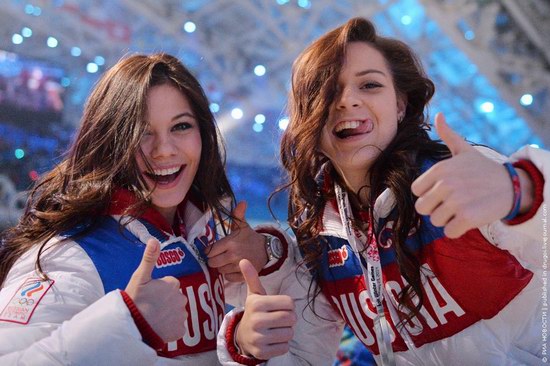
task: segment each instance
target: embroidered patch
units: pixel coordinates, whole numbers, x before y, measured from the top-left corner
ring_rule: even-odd
[[[165,250],[161,251],[161,252],[157,260],[156,267],[161,268],[179,264],[182,263],[185,254],[182,249],[178,247],[179,248]]]
[[[345,262],[348,258],[349,257],[348,252],[348,251],[345,245],[344,244],[341,248],[335,249],[328,251],[328,258],[329,266],[330,268],[334,267],[343,266]]]
[[[7,305],[0,314],[0,321],[5,321],[23,324],[28,324],[29,321],[37,306],[45,294],[50,289],[54,282],[53,280],[43,280],[39,278],[28,278],[16,292]]]

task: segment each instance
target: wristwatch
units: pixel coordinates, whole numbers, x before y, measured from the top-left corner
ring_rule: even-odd
[[[268,257],[268,262],[272,261],[274,259],[280,259],[283,255],[283,246],[280,239],[276,236],[275,236],[268,234],[262,233],[266,239],[265,244],[266,250]]]

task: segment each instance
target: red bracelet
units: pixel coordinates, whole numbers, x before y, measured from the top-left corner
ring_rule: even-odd
[[[545,182],[544,177],[537,167],[529,160],[519,160],[513,164],[514,167],[522,170],[527,173],[533,183],[534,189],[534,200],[531,209],[527,212],[523,214],[519,215],[515,218],[511,220],[506,222],[509,225],[515,225],[520,224],[532,218],[536,213],[542,204],[544,197],[543,193],[544,187]]]
[[[225,334],[227,342],[227,346],[229,353],[234,361],[244,365],[250,366],[254,366],[259,364],[265,362],[265,360],[261,360],[256,358],[247,356],[240,354],[236,346],[235,337],[235,331],[236,327],[242,318],[245,312],[240,312],[232,319],[228,326]]]

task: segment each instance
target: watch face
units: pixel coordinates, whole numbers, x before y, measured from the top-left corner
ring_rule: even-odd
[[[271,242],[271,247],[274,257],[279,258],[281,258],[283,255],[283,247],[281,242],[279,238],[275,236],[273,236]]]

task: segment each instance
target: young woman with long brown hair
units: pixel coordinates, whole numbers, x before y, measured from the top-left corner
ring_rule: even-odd
[[[311,275],[310,308],[295,308],[299,323],[293,329],[302,344],[320,342],[326,346],[319,352],[333,354],[344,322],[375,356],[377,362],[384,365],[494,365],[539,364],[542,358],[543,274],[544,242],[543,217],[550,190],[545,181],[550,171],[550,153],[527,146],[508,159],[487,148],[470,146],[447,126],[442,115],[436,116],[436,130],[443,141],[433,141],[428,134],[430,127],[426,109],[435,89],[412,50],[402,42],[378,35],[373,24],[366,19],[356,18],[316,39],[294,62],[289,103],[289,123],[281,142],[282,162],[289,175],[289,223],[295,234],[303,263]],[[257,327],[260,312],[247,306],[235,336],[243,354],[258,355],[266,348],[244,331]],[[317,312],[318,319],[334,320],[332,325],[303,335],[300,313]],[[287,287],[292,298],[300,298],[303,288]],[[297,364],[307,358],[307,352],[293,358]],[[245,279],[251,273],[245,264]],[[323,363],[329,364],[333,361],[328,356]]]
[[[193,365],[218,363],[216,355],[216,335],[225,312],[225,275],[238,281],[238,260],[230,256],[244,253],[260,270],[267,262],[263,236],[251,229],[244,220],[244,206],[239,205],[231,212],[234,196],[224,170],[224,158],[218,131],[206,97],[198,81],[175,57],[165,54],[129,56],[121,60],[101,78],[88,99],[76,139],[65,159],[42,178],[31,191],[24,214],[19,223],[3,234],[0,254],[0,364],[144,365],[161,364]],[[272,263],[279,267],[284,257]]]

